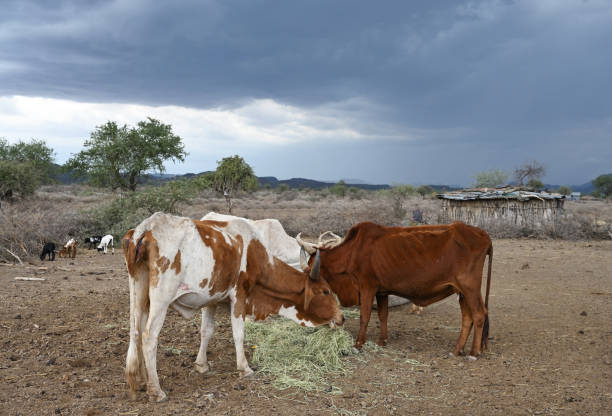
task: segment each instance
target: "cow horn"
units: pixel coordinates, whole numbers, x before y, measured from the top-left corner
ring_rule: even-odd
[[[296,236],[296,240],[301,247],[309,254],[311,255],[315,253],[318,248],[315,244],[310,243],[306,242],[301,239],[301,233],[300,233]]]
[[[318,241],[318,245],[319,247],[328,248],[332,248],[338,245],[342,242],[342,238],[331,231],[326,231],[320,235]],[[328,236],[326,235],[330,235],[332,239],[328,239],[324,241],[323,240],[324,236]]]
[[[309,275],[310,279],[315,280],[313,281],[319,280],[320,268],[321,261],[320,258],[320,252],[318,249],[316,252],[315,260],[314,260],[312,268]]]
[[[303,247],[300,247],[300,265],[302,269],[302,270],[306,270],[308,268],[307,255],[307,254]]]

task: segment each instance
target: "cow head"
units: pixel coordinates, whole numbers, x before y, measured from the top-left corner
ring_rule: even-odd
[[[296,239],[301,248],[300,257],[300,263],[303,270],[314,270],[316,265],[317,272],[320,277],[327,281],[335,294],[337,295],[341,305],[346,307],[359,305],[359,285],[354,276],[346,271],[346,261],[343,260],[338,262],[333,259],[334,248],[341,244],[342,239],[334,234],[334,239],[330,241],[322,242],[320,236],[318,244],[310,243],[303,241],[298,233]]]
[[[318,252],[316,253],[313,265],[307,274],[304,295],[304,309],[306,317],[314,324],[327,323],[333,328],[337,325],[342,325],[344,321],[344,317],[341,312],[337,301],[328,283],[320,277],[320,256]]]

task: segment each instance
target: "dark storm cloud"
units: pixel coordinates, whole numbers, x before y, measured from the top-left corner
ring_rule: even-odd
[[[196,1],[160,2],[147,1],[33,2],[21,0],[5,2],[0,18],[0,95],[15,94],[67,98],[72,100],[232,108],[252,98],[267,98],[307,109],[359,97],[373,107],[357,106],[354,117],[372,121],[375,127],[386,125],[400,137],[405,129],[426,129],[432,132],[402,145],[410,155],[428,148],[441,159],[450,149],[475,164],[474,150],[502,166],[507,155],[535,156],[528,149],[543,151],[535,157],[567,160],[571,147],[586,139],[595,148],[609,148],[612,85],[612,54],[608,53],[612,30],[612,7],[605,1],[479,1],[383,2],[327,1]],[[380,169],[391,169],[384,159],[394,160],[396,153],[382,153]],[[436,129],[464,131],[450,138],[436,134]],[[591,162],[604,171],[607,162]],[[353,145],[365,148],[376,144],[360,142]],[[469,175],[464,168],[462,182]]]

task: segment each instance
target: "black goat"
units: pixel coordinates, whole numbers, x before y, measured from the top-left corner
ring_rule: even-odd
[[[95,247],[101,242],[102,236],[100,235],[94,235],[96,236],[92,236],[85,238],[84,243],[89,244],[88,249],[90,250]]]
[[[51,242],[49,242],[44,245],[40,258],[41,261],[44,261],[45,256],[48,255],[48,260],[50,261],[54,261],[55,257],[55,244]]]

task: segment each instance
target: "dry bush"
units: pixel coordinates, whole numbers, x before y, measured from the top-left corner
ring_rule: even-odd
[[[415,212],[422,211],[422,223],[437,224],[441,208],[441,201],[433,198],[411,197],[403,200],[401,210],[394,209],[392,199],[384,192],[367,191],[359,192],[359,198],[351,197],[349,191],[345,197],[338,197],[324,190],[292,190],[279,193],[272,190],[261,190],[252,194],[240,194],[234,201],[234,214],[253,219],[276,218],[280,220],[288,234],[294,236],[301,231],[307,236],[315,236],[329,230],[343,236],[351,226],[363,221],[370,221],[384,225],[415,226]],[[120,225],[119,213],[108,221],[116,222],[101,230],[98,218],[91,214],[104,203],[115,200],[114,194],[84,185],[44,186],[30,199],[2,205],[0,212],[0,261],[15,262],[14,258],[5,249],[9,250],[22,258],[37,259],[44,242],[51,241],[59,245],[65,242],[70,234],[80,240],[90,233],[105,233]],[[566,201],[564,215],[553,222],[537,226],[518,226],[503,220],[490,220],[483,224],[474,224],[484,228],[493,238],[550,238],[575,240],[608,239],[612,230],[612,204],[597,200]],[[226,201],[215,192],[206,190],[187,202],[179,204],[176,210],[178,214],[198,219],[211,211],[226,213]]]
[[[338,197],[327,192],[307,190],[301,191],[292,190],[279,193],[264,190],[235,199],[234,215],[253,219],[274,218],[279,219],[288,234],[294,236],[301,232],[312,237],[328,230],[342,235],[346,233],[351,226],[364,221],[370,221],[385,225],[413,225],[412,212],[418,209],[423,210],[423,223],[433,223],[437,217],[441,205],[439,201],[431,198],[412,197],[405,201],[406,215],[399,218],[394,213],[391,199],[384,194],[376,192],[359,192],[359,199],[348,196]],[[193,218],[200,218],[210,211],[226,213],[222,198],[205,199],[201,198],[182,208],[183,214]],[[292,194],[287,198],[283,197],[287,194]]]
[[[79,231],[83,225],[82,215],[76,210],[65,204],[59,204],[46,200],[27,199],[10,204],[3,204],[0,213],[0,261],[13,262],[17,260],[5,250],[9,250],[22,259],[20,260],[37,261],[43,246],[45,242],[54,242],[58,248],[72,235],[79,239]]]

